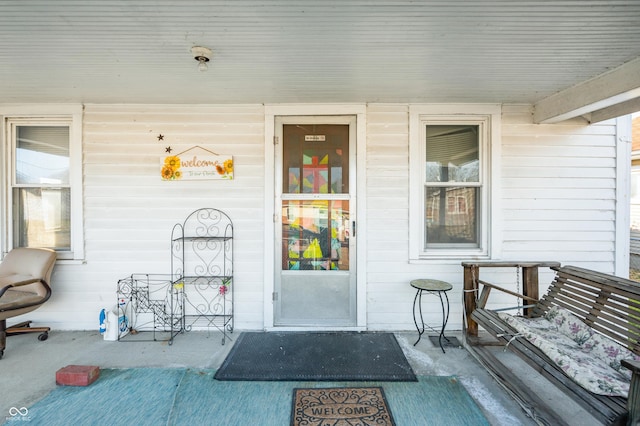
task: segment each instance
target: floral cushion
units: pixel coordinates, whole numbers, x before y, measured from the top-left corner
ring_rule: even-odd
[[[590,327],[568,310],[557,306],[552,306],[545,315],[544,318],[553,323],[557,330],[563,334],[569,337],[580,346],[583,345],[593,336],[594,332]]]
[[[559,331],[571,336],[573,340],[587,348],[591,347],[591,353],[598,358],[609,365],[610,367],[626,376],[630,381],[631,377],[631,371],[621,366],[620,360],[627,359],[640,360],[640,356],[629,350],[608,337],[594,331],[577,317],[566,309],[554,306],[546,313],[545,318],[553,322],[558,325]],[[590,337],[585,338],[586,334]]]
[[[524,318],[498,312],[499,317],[516,329],[525,338],[540,349],[564,371],[572,379],[586,389],[597,394],[627,397],[631,373],[620,365],[620,359],[631,359],[640,360],[640,357],[612,340],[594,331],[577,317],[564,308],[552,307],[543,318]]]
[[[595,332],[591,340],[594,342],[593,347],[593,353],[598,357],[609,365],[613,369],[621,373],[630,380],[631,378],[631,371],[621,365],[621,360],[626,359],[640,360],[640,356],[634,353],[628,349],[620,345],[609,338]]]

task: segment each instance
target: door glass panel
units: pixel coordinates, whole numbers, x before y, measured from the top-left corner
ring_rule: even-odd
[[[349,174],[349,125],[315,125],[283,125],[283,163],[286,168],[283,174],[283,193],[294,194],[340,194],[349,192],[348,172]]]
[[[349,270],[349,202],[345,200],[282,200],[282,233],[283,255],[282,270]]]

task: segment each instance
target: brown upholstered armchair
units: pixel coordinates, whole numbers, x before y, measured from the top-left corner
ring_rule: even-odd
[[[46,340],[50,327],[30,327],[31,320],[6,328],[6,319],[27,313],[36,309],[48,300],[51,295],[51,289],[49,285],[51,275],[56,259],[56,252],[48,249],[30,248],[15,248],[6,255],[0,264],[0,359],[4,354],[4,350],[6,346],[6,337],[10,335],[35,332],[40,333],[39,340]]]

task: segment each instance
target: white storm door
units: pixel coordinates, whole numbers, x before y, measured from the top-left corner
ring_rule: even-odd
[[[343,327],[355,326],[357,319],[356,311],[355,236],[355,150],[356,120],[354,116],[320,116],[316,117],[276,117],[275,130],[277,139],[276,150],[276,191],[275,209],[278,219],[276,223],[276,251],[274,307],[274,326]]]

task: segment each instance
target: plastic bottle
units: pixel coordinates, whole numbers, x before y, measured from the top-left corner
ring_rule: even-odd
[[[104,334],[104,340],[109,341],[114,341],[118,340],[118,315],[112,310],[108,310],[106,318],[106,330]]]

